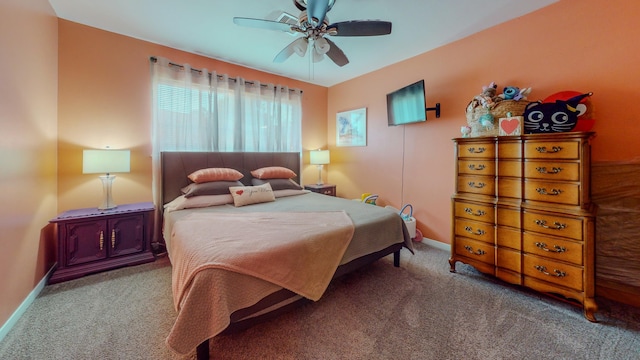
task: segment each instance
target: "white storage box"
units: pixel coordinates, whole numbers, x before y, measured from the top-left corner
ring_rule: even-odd
[[[411,239],[414,239],[416,236],[416,219],[412,216],[407,219],[403,217],[403,219],[408,230]],[[388,205],[384,207],[387,208],[394,210],[397,213],[399,213],[399,210],[391,206]]]
[[[413,217],[411,217],[407,220],[406,218],[404,221],[409,233],[411,239],[414,239],[416,236],[416,219]]]

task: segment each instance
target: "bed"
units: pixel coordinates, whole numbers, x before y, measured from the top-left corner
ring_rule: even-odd
[[[391,210],[355,201],[328,196],[299,189],[300,153],[216,152],[162,152],[161,160],[162,233],[172,265],[172,282],[174,302],[178,315],[166,342],[176,353],[185,354],[197,349],[197,359],[209,359],[209,339],[219,334],[240,330],[275,316],[301,303],[316,300],[321,296],[329,281],[392,253],[395,267],[399,266],[401,249],[405,247],[413,251],[411,239],[401,217]],[[199,193],[186,199],[182,191],[194,183],[188,176],[199,170],[213,168],[233,169],[242,175],[238,185],[226,188],[230,193],[215,195]],[[256,180],[256,169],[289,169],[293,186],[283,185],[279,179]],[[248,190],[256,192],[265,188],[271,199],[241,206]]]

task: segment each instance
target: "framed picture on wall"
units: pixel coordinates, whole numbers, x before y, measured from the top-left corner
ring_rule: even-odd
[[[361,109],[349,110],[351,111],[338,112],[336,116],[336,146],[367,146],[366,137],[366,121],[367,113],[366,108],[359,108]]]

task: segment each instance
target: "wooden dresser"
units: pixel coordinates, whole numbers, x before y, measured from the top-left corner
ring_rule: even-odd
[[[452,199],[452,236],[450,266],[453,273],[457,261],[470,264],[480,271],[497,277],[509,283],[520,285],[581,305],[588,320],[596,321],[594,314],[597,310],[595,299],[594,268],[595,204],[591,203],[590,178],[590,140],[595,133],[576,132],[499,137],[456,138],[456,189]]]

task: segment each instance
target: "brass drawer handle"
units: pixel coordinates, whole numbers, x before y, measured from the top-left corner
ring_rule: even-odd
[[[116,248],[115,247],[116,237],[115,229],[112,229],[111,237],[111,241],[112,249]]]
[[[556,174],[560,173],[563,169],[559,167],[554,167],[549,171],[548,172],[546,167],[537,167],[536,170],[541,174]]]
[[[477,149],[472,147],[473,148],[468,148],[468,151],[473,154],[475,154],[484,153],[486,150],[486,148],[482,147]]]
[[[567,226],[566,224],[560,223],[556,221],[555,223],[554,221],[554,226],[551,226],[547,225],[547,221],[545,220],[536,219],[535,221],[534,219],[535,224],[541,227],[548,229],[561,230],[566,228]]]
[[[99,250],[102,251],[104,247],[104,234],[102,230],[101,229],[99,236]]]
[[[472,164],[468,165],[468,167],[470,170],[481,171],[485,169],[487,167],[483,164],[481,164],[476,167],[476,165],[475,164]]]
[[[564,190],[558,189],[552,189],[549,191],[548,192],[546,188],[536,188],[536,190],[539,194],[544,195],[555,196],[560,195],[563,191]]]
[[[547,273],[547,268],[544,266],[538,265],[534,265],[535,269],[544,274],[549,276],[560,277],[565,277],[567,273],[557,269],[554,269],[554,273],[552,274],[548,272]]]
[[[557,153],[561,151],[562,149],[562,147],[558,146],[553,146],[550,151],[548,151],[546,146],[542,146],[540,147],[536,147],[536,150],[540,153]]]
[[[468,226],[465,226],[464,230],[473,235],[477,235],[480,236],[485,235],[485,231],[481,229],[478,229],[475,233],[472,228],[473,227]]]
[[[473,188],[477,188],[480,189],[485,187],[486,185],[486,184],[481,182],[476,185],[476,183],[472,181],[467,183],[469,184],[468,185]]]
[[[482,216],[486,214],[486,212],[482,210],[478,210],[478,211],[474,213],[472,209],[467,207],[465,208],[464,209],[465,213],[470,214],[468,215],[478,216]]]
[[[566,248],[562,246],[554,245],[554,249],[552,250],[548,248],[546,243],[540,242],[535,242],[535,245],[542,250],[548,252],[554,252],[559,253],[566,252]]]
[[[475,252],[474,252],[472,247],[468,245],[465,245],[464,248],[471,254],[481,256],[485,254],[487,253],[481,249],[479,249]]]

